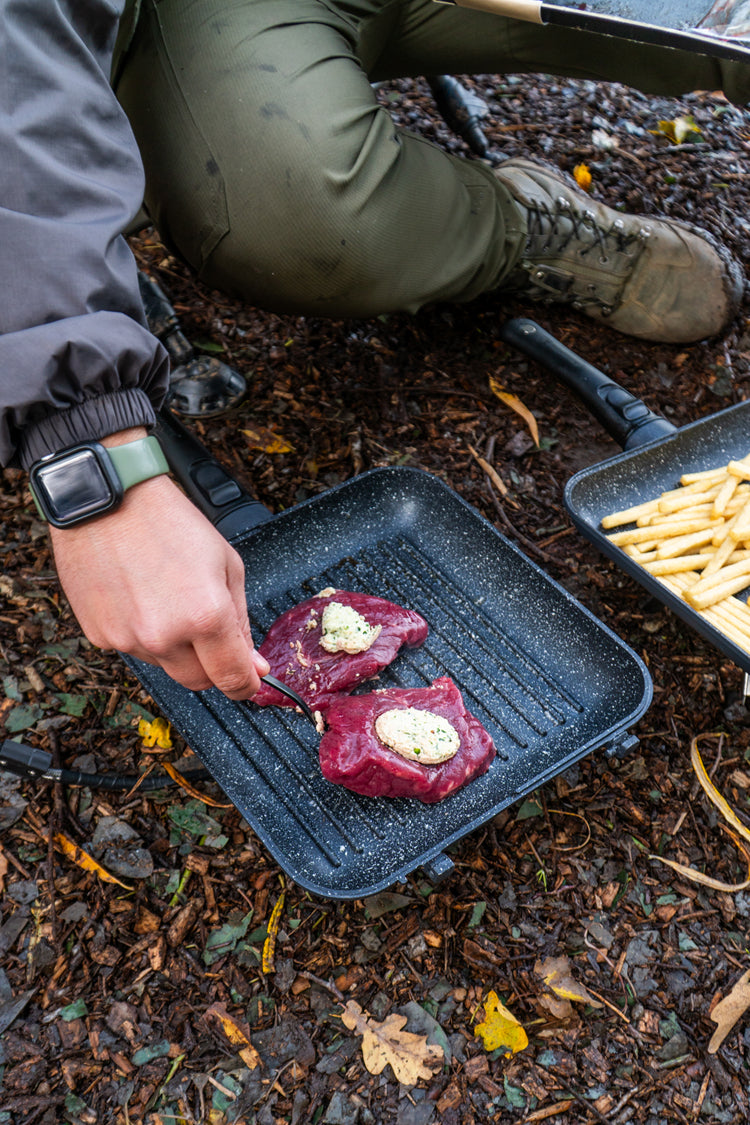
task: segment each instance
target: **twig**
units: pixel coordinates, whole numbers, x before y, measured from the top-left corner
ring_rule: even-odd
[[[331,992],[340,1002],[345,1002],[345,998],[343,994],[335,985],[332,981],[326,981],[306,970],[300,970],[299,975],[308,980]]]
[[[530,553],[535,555],[547,564],[551,564],[552,560],[549,555],[515,528],[509,519],[503,507],[494,490],[489,486],[490,494],[498,514],[504,526],[517,541]]]

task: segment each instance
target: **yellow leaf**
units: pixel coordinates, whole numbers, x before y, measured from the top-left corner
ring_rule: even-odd
[[[163,760],[160,764],[167,774],[192,797],[211,807],[224,808],[233,808],[232,802],[226,803],[219,802],[202,793],[190,784],[184,776],[178,771],[174,765]]]
[[[584,162],[575,166],[573,170],[573,175],[579,187],[588,192],[592,183],[592,175],[590,169]]]
[[[262,952],[261,968],[264,973],[270,973],[274,971],[274,957],[276,940],[280,924],[281,915],[284,903],[284,893],[282,892],[273,909],[270,917],[267,929],[267,933]]]
[[[205,1012],[205,1019],[217,1022],[229,1043],[238,1050],[239,1055],[250,1070],[256,1069],[261,1063],[260,1055],[250,1041],[248,1028],[241,1025],[231,1016],[224,1006],[217,1002],[211,1005]]]
[[[256,449],[269,454],[280,454],[292,452],[294,447],[281,437],[265,427],[258,426],[253,428],[246,429],[242,431],[248,439],[248,443],[252,449]]]
[[[170,749],[172,745],[170,724],[166,719],[159,717],[150,722],[141,717],[138,727],[138,733],[146,747],[157,746],[162,749]]]
[[[658,129],[649,131],[655,135],[662,134],[667,136],[670,141],[675,144],[683,144],[691,133],[701,134],[700,129],[695,122],[693,117],[689,115],[679,116],[671,120],[662,120],[658,122]]]
[[[525,1049],[528,1045],[528,1038],[521,1024],[502,1003],[494,991],[490,991],[484,1004],[485,1019],[475,1027],[475,1035],[483,1040],[486,1051],[491,1052],[499,1048],[505,1048],[508,1053],[514,1054]]]
[[[543,961],[537,961],[534,967],[535,973],[542,978],[547,987],[560,999],[588,1004],[597,1008],[602,1007],[601,1003],[595,999],[583,985],[574,980],[569,959],[565,955],[557,957],[549,957]]]
[[[748,970],[736,983],[728,995],[716,1004],[710,1014],[711,1020],[717,1024],[717,1029],[714,1033],[708,1045],[708,1052],[712,1054],[716,1052],[736,1023],[750,1007],[750,970]]]
[[[494,376],[489,375],[489,387],[495,395],[521,417],[526,423],[534,443],[539,447],[539,439],[538,426],[535,417],[521,401],[518,397],[506,391],[504,387]]]
[[[362,1037],[362,1050],[363,1060],[368,1071],[375,1075],[380,1074],[389,1063],[397,1080],[404,1085],[414,1085],[421,1079],[430,1079],[443,1063],[444,1051],[439,1045],[427,1043],[427,1037],[402,1030],[408,1019],[404,1015],[392,1014],[383,1022],[376,1021],[354,1001],[350,999],[345,1006],[341,1017],[346,1027]]]
[[[60,850],[78,866],[85,871],[96,874],[102,881],[119,885],[128,891],[133,890],[130,886],[122,882],[108,872],[87,853],[62,833],[57,833],[54,837],[54,841]]]

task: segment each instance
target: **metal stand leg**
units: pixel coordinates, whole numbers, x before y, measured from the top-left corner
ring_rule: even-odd
[[[176,413],[188,417],[209,417],[223,413],[239,403],[246,393],[247,385],[242,375],[214,357],[196,356],[193,348],[182,332],[177,315],[163,291],[151,277],[139,270],[138,277],[140,293],[150,331],[162,342],[169,354],[171,362],[170,390],[168,404]]]

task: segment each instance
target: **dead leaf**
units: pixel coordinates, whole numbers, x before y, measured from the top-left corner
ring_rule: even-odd
[[[160,764],[167,774],[192,797],[200,801],[208,806],[220,808],[233,808],[232,803],[222,803],[205,795],[193,787],[182,774],[178,771],[174,765],[168,762],[161,762]]]
[[[495,395],[521,417],[526,423],[535,445],[539,447],[539,439],[538,426],[534,416],[518,397],[509,392],[505,388],[494,376],[489,375],[489,387]]]
[[[492,465],[479,455],[472,445],[468,444],[469,451],[483,470],[494,484],[502,496],[507,496],[508,490],[502,479]]]
[[[571,965],[567,956],[563,955],[558,957],[549,957],[542,961],[537,961],[534,967],[535,972],[558,998],[590,1005],[596,1008],[602,1007],[601,1003],[593,997],[586,987],[578,982],[573,978]]]
[[[430,1079],[443,1063],[444,1051],[438,1044],[427,1044],[427,1037],[402,1030],[408,1019],[404,1015],[392,1014],[383,1022],[376,1021],[354,1001],[350,999],[345,1006],[341,1017],[346,1027],[362,1037],[362,1055],[367,1070],[374,1075],[380,1074],[389,1063],[397,1080],[404,1085],[414,1085],[421,1079]]]
[[[250,448],[270,454],[280,454],[292,452],[294,447],[287,441],[269,429],[261,426],[243,429],[242,433],[247,437]]]
[[[267,933],[262,952],[261,968],[264,973],[270,973],[274,971],[274,958],[276,941],[281,919],[285,896],[282,892],[272,910],[267,929]]]
[[[129,891],[133,889],[108,872],[87,853],[62,833],[57,833],[54,837],[54,841],[60,850],[78,866],[84,870],[95,874],[104,882],[114,883]]]
[[[481,1038],[488,1053],[501,1047],[506,1049],[507,1053],[514,1054],[525,1049],[528,1045],[528,1038],[521,1024],[502,1003],[494,991],[490,991],[484,1003],[485,1020],[475,1027],[475,1036]]]
[[[149,747],[157,746],[162,749],[172,748],[171,729],[169,722],[160,716],[151,721],[141,718],[138,725],[138,734],[142,738],[144,746]]]
[[[575,1018],[575,1011],[570,1001],[545,994],[539,997],[535,1004],[547,1015],[556,1021],[563,1022],[567,1022]]]
[[[691,115],[683,115],[670,120],[662,120],[658,122],[658,129],[648,131],[655,135],[664,134],[673,144],[683,144],[692,133],[701,134],[700,129]]]
[[[736,1023],[750,1007],[750,970],[748,970],[736,983],[728,995],[718,1002],[710,1013],[711,1020],[717,1024],[717,1029],[714,1033],[708,1045],[708,1052],[712,1054],[716,1052]]]
[[[652,854],[650,858],[665,864],[688,879],[715,890],[726,893],[734,893],[750,888],[750,855],[738,837],[750,842],[750,832],[739,819],[734,811],[709,778],[698,749],[698,742],[704,738],[715,738],[717,735],[697,735],[690,743],[691,762],[698,781],[709,799],[719,810],[724,818],[736,831],[737,835],[730,829],[722,826],[744,856],[748,866],[748,877],[744,882],[737,884],[729,884],[674,861]]]
[[[217,1002],[211,1005],[205,1012],[205,1019],[218,1025],[231,1046],[237,1049],[238,1054],[249,1070],[255,1070],[262,1062],[259,1053],[249,1040],[249,1028],[239,1023],[227,1010],[223,1005]]]
[[[573,175],[579,187],[588,192],[590,190],[592,182],[592,175],[589,167],[584,162],[575,166],[573,170]]]
[[[8,870],[8,861],[1,848],[0,849],[0,894],[4,893],[4,883]]]

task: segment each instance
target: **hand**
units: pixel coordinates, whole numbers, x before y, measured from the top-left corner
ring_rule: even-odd
[[[190,690],[201,690],[215,685],[231,699],[249,698],[260,688],[260,676],[270,671],[267,662],[254,648],[246,607],[243,564],[238,554],[166,475],[140,483],[126,492],[124,502],[116,511],[68,530],[50,528],[59,578],[73,610],[88,639],[101,648],[116,649],[163,668],[172,678]]]

